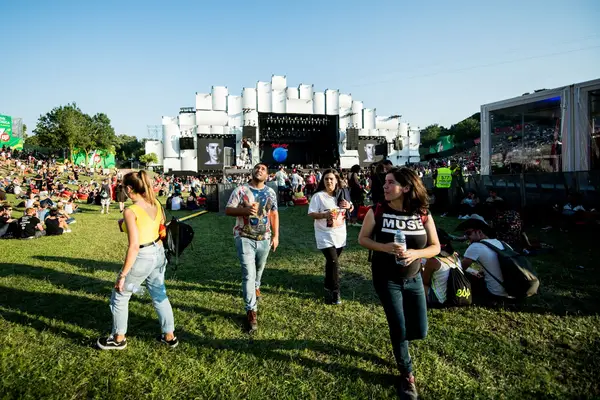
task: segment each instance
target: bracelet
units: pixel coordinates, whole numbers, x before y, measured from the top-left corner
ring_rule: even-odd
[[[125,274],[121,271],[120,273],[119,271],[119,279],[125,278],[127,274]]]

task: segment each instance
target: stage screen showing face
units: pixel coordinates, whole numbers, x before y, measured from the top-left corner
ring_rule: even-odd
[[[377,149],[378,141],[374,140],[359,140],[358,143],[359,163],[361,167],[365,167],[375,162],[383,160],[384,156],[383,154],[377,154]]]
[[[223,139],[202,138],[198,138],[197,143],[197,148],[198,170],[202,170],[223,169]]]

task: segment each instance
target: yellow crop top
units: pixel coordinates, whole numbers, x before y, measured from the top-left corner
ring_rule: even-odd
[[[155,241],[159,236],[159,228],[162,216],[161,205],[157,199],[155,204],[158,210],[156,217],[153,221],[146,211],[137,205],[134,204],[127,207],[136,214],[136,224],[138,229],[139,243],[141,245]],[[123,224],[124,231],[126,231],[126,224]]]

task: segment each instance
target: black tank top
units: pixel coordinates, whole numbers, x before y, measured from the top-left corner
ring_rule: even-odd
[[[405,235],[408,249],[424,249],[427,245],[427,235],[423,223],[421,215],[417,214],[411,214],[392,209],[387,203],[381,203],[376,211],[375,219],[376,223],[373,233],[375,241],[379,243],[386,243],[393,242],[395,233],[399,229],[403,231]],[[411,278],[417,275],[420,271],[421,266],[420,259],[415,260],[409,266],[403,266],[396,264],[395,256],[391,254],[373,251],[372,264],[373,274],[383,275],[388,279],[393,280]]]

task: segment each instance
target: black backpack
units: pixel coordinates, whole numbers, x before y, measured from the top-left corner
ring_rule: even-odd
[[[446,301],[443,305],[450,306],[470,306],[472,303],[472,299],[471,284],[460,267],[456,267],[454,268],[450,268],[447,284]]]
[[[487,270],[483,264],[481,264],[487,273],[501,285],[503,286],[509,296],[517,298],[523,298],[531,296],[537,293],[540,283],[532,268],[531,264],[527,258],[513,250],[505,243],[501,242],[504,247],[503,251],[492,244],[484,241],[479,241],[497,254],[504,282],[502,282]]]
[[[171,221],[165,223],[166,229],[166,236],[163,240],[163,245],[165,249],[165,254],[169,263],[174,264],[176,269],[178,263],[178,259],[185,249],[190,245],[193,240],[194,234],[193,228],[189,225],[178,220],[174,217],[172,217]],[[164,209],[161,205],[164,220],[166,221],[166,217]]]

